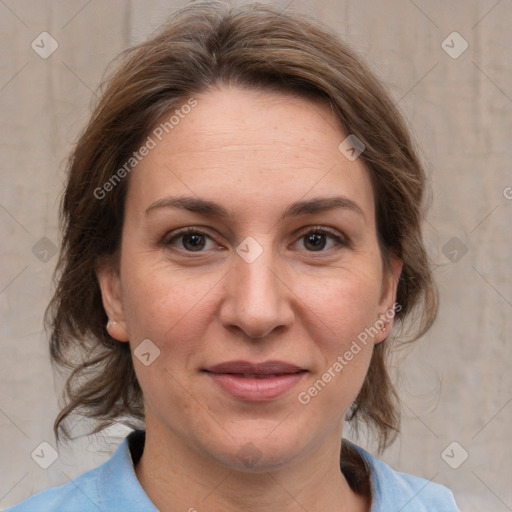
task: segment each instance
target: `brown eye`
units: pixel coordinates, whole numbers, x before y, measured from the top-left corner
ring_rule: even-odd
[[[307,252],[327,252],[337,246],[348,247],[349,243],[342,237],[330,231],[323,229],[315,229],[309,231],[302,235],[299,241],[302,241]]]
[[[182,240],[182,245],[185,249],[193,251],[199,251],[203,249],[205,245],[205,236],[201,234],[195,233],[197,234],[187,234],[181,236]]]
[[[304,236],[305,243],[305,247],[309,250],[310,249],[314,251],[323,250],[326,245],[326,235],[322,233],[313,232]]]
[[[210,236],[196,229],[188,228],[174,233],[173,236],[167,238],[163,241],[163,245],[167,247],[171,247],[173,246],[178,249],[188,252],[202,252],[210,248],[216,247],[216,245],[213,241]],[[208,246],[208,241],[210,241],[210,246]]]

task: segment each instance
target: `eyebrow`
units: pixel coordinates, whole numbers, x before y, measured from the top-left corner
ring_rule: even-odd
[[[346,197],[340,196],[330,197],[314,198],[310,200],[297,201],[288,206],[281,216],[281,220],[292,217],[308,214],[314,214],[338,208],[348,210],[356,213],[360,215],[366,220],[364,213],[360,206],[352,200]],[[181,197],[167,197],[159,200],[151,204],[145,211],[146,215],[156,210],[164,208],[173,208],[184,209],[194,213],[221,219],[228,219],[230,215],[229,211],[222,206],[212,201],[194,197],[179,196]]]

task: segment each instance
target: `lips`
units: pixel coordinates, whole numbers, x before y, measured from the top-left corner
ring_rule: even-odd
[[[205,371],[220,374],[231,374],[245,376],[261,377],[263,378],[273,376],[289,374],[305,371],[300,367],[287,363],[279,361],[269,361],[255,364],[245,361],[231,361],[218,364],[214,366],[206,368]]]
[[[280,361],[268,361],[261,363],[252,363],[245,361],[229,361],[206,368],[204,372],[226,393],[236,399],[247,401],[266,401],[278,398],[294,387],[304,376],[307,370],[292,364]]]

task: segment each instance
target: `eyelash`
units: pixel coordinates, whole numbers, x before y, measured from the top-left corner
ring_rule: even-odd
[[[351,245],[348,238],[341,236],[334,232],[324,227],[318,226],[313,226],[302,232],[299,236],[297,240],[304,238],[307,234],[317,234],[326,235],[336,242],[337,246],[344,248],[349,248]],[[162,244],[167,247],[172,245],[175,241],[188,234],[194,234],[204,236],[211,239],[213,238],[209,234],[194,227],[188,227],[176,231],[171,238],[165,237]],[[305,251],[309,253],[330,253],[335,247],[327,250],[311,251]],[[189,251],[183,248],[178,248],[183,251],[192,254],[196,252],[201,253],[205,252],[204,250],[198,251]]]

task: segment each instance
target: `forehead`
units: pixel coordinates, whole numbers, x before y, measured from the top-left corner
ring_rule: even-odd
[[[155,145],[137,166],[130,178],[127,208],[143,209],[167,195],[194,195],[227,204],[234,211],[245,211],[260,207],[270,208],[274,205],[282,206],[309,197],[343,195],[357,202],[371,220],[374,211],[372,190],[368,173],[360,158],[350,162],[337,148],[348,135],[340,128],[332,111],[322,102],[282,93],[226,87],[212,89],[193,98],[198,102],[188,113],[175,116],[173,125],[158,138],[153,135]],[[162,117],[163,124],[171,117],[172,112]],[[261,216],[265,212],[252,210]]]

